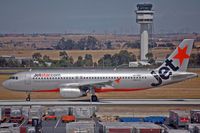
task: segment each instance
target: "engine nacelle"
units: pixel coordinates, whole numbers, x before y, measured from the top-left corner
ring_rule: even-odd
[[[82,90],[81,90],[78,88],[60,88],[60,94],[62,97],[69,98],[76,98],[84,96],[86,96],[86,92]]]

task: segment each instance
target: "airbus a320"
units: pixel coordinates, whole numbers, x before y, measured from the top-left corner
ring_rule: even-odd
[[[98,101],[98,97],[94,94],[101,92],[120,91],[135,91],[148,89],[169,84],[175,83],[199,76],[196,73],[188,72],[187,71],[188,64],[190,55],[192,50],[194,39],[184,39],[174,51],[164,62],[161,66],[155,69],[151,70],[145,70],[123,69],[66,69],[60,70],[56,69],[52,70],[35,70],[24,72],[20,72],[13,75],[7,80],[3,82],[3,86],[9,90],[27,92],[28,94],[26,100],[30,102],[30,92],[59,92],[62,97],[67,98],[76,98],[86,96],[88,93],[91,94],[91,101]]]

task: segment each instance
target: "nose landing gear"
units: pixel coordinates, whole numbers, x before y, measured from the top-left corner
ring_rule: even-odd
[[[26,98],[26,101],[30,101],[31,99],[30,94],[29,92]]]

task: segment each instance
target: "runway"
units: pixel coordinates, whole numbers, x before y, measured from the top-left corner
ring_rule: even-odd
[[[30,101],[20,100],[0,100],[0,106],[27,106],[36,105],[55,106],[73,106],[90,105],[200,105],[200,99],[102,99],[98,102],[92,102],[88,100],[82,100],[56,99],[34,99]]]

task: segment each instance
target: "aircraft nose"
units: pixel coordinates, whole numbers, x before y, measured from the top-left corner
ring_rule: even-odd
[[[9,86],[9,85],[8,81],[5,81],[1,84],[6,88],[10,87]]]

